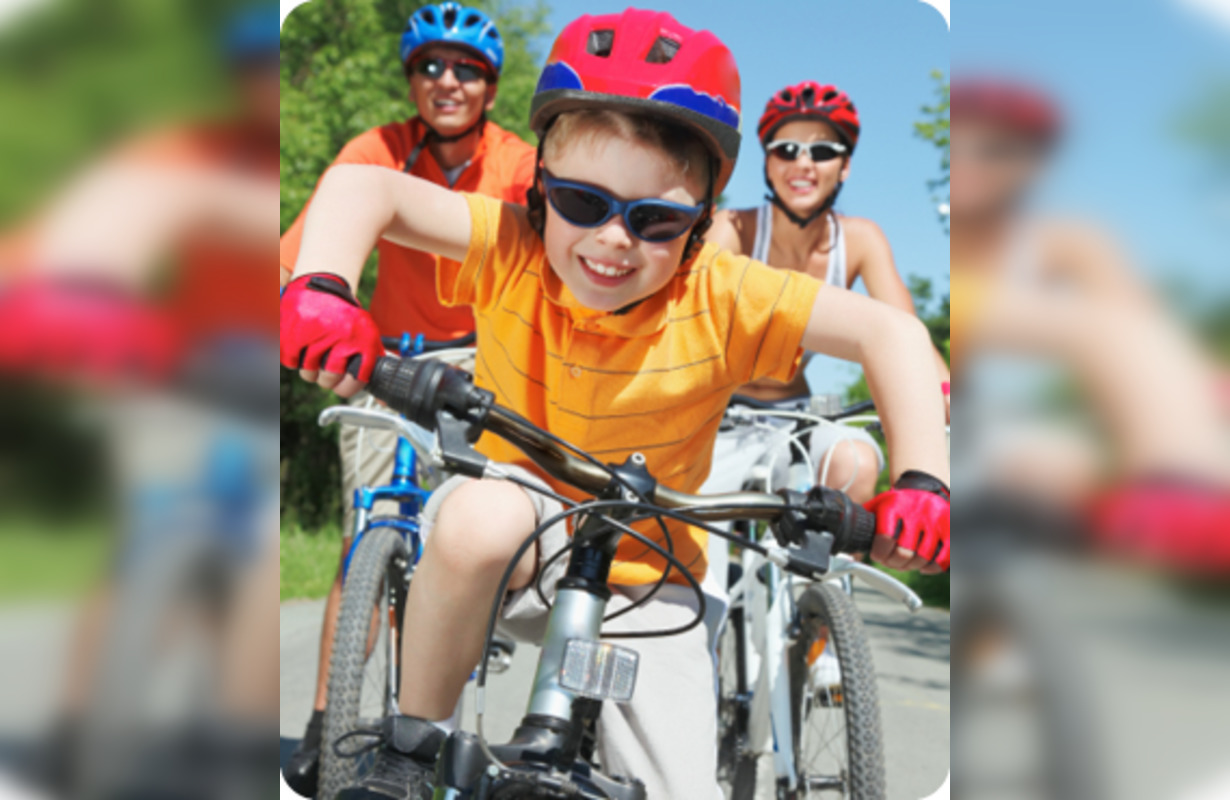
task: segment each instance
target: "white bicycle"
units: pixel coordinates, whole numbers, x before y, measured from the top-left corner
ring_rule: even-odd
[[[854,576],[913,611],[923,606],[919,597],[905,585],[885,573],[840,554],[833,555],[827,579],[817,582],[786,573],[750,550],[743,550],[737,562],[730,563],[726,588],[730,606],[718,643],[719,727],[719,779],[730,800],[750,800],[755,796],[761,756],[772,754],[775,796],[782,800],[836,796],[858,800],[879,800],[885,797],[885,770],[875,669],[862,621],[851,597]],[[789,410],[737,397],[727,413],[726,425],[762,427],[778,433],[784,446],[772,448],[768,464],[760,463],[750,472],[744,488],[762,491],[774,490],[775,459],[789,459],[789,489],[811,487],[819,471],[822,482],[835,449],[831,447],[820,470],[812,463],[805,440],[820,425],[879,425],[870,402],[828,414]],[[755,540],[765,534],[762,526],[742,531]]]

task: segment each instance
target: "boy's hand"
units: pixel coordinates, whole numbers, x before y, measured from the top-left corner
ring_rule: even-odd
[[[281,362],[284,367],[298,369],[303,380],[317,383],[343,397],[350,397],[369,380],[376,362],[384,353],[379,332],[370,314],[359,306],[346,282],[337,275],[319,273],[301,276],[286,285],[281,297],[280,338]],[[362,357],[357,380],[346,373],[348,363],[353,356]]]
[[[877,496],[866,504],[866,508],[877,516],[875,541],[872,548],[873,559],[891,568],[908,570],[919,569],[925,573],[938,573],[948,570],[950,561],[950,515],[949,490],[941,481],[923,472],[910,470],[900,476],[892,489]]]

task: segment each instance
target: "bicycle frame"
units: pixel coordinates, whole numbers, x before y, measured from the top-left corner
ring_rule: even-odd
[[[747,697],[748,745],[756,753],[768,745],[772,747],[775,777],[790,790],[797,789],[799,780],[794,758],[792,711],[788,666],[782,657],[788,643],[794,638],[798,612],[795,600],[813,581],[783,572],[778,566],[746,547],[740,554],[741,576],[728,590],[729,610],[740,606],[743,616],[740,666],[746,671],[739,678],[740,684],[748,687]],[[904,604],[912,612],[922,607],[922,601],[909,587],[887,574],[846,556],[837,554],[832,557],[826,580],[840,580],[845,584],[856,575],[881,593]],[[840,424],[805,412],[778,412],[741,409],[737,416],[747,424],[760,415],[795,419],[801,424],[813,419],[819,424]],[[871,414],[847,418],[846,422],[875,422],[879,419]],[[754,474],[753,483],[745,488],[761,489],[768,476]],[[753,690],[763,683],[768,687],[768,699]],[[756,713],[756,707],[768,703],[768,714]],[[789,436],[796,441],[800,434],[797,430]],[[813,476],[807,475],[805,481],[809,485]]]

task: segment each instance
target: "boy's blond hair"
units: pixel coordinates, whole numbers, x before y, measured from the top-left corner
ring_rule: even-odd
[[[543,160],[554,160],[564,148],[603,133],[634,140],[654,148],[667,155],[684,177],[697,177],[701,191],[705,192],[710,176],[710,154],[700,139],[685,128],[655,117],[609,109],[585,109],[561,113],[548,129],[543,142]]]

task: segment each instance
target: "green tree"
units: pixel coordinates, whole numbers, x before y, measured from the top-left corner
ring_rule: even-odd
[[[414,0],[313,0],[294,9],[283,26],[281,69],[281,228],[285,232],[307,201],[321,175],[348,140],[373,127],[411,117],[415,113],[398,57],[399,39],[409,16],[425,3]],[[337,400],[333,395],[299,380],[292,372],[283,370],[281,381],[281,437],[283,454],[282,517],[314,530],[340,517],[340,485],[335,433],[323,431],[315,424],[318,411]],[[496,21],[507,50],[492,120],[532,142],[527,112],[540,68],[542,43],[548,31],[545,4],[509,7],[484,0],[470,0],[467,4],[485,9]],[[375,284],[375,256],[367,262],[358,293],[365,305]]]
[[[928,182],[928,187],[932,193],[932,199],[937,208],[947,209],[949,201],[950,167],[950,82],[941,71],[935,70],[930,74],[936,85],[934,92],[937,99],[933,103],[922,105],[921,111],[925,117],[914,124],[914,131],[916,136],[934,145],[940,152],[940,176]],[[941,223],[947,233],[948,227],[948,214],[942,211],[939,214]]]

